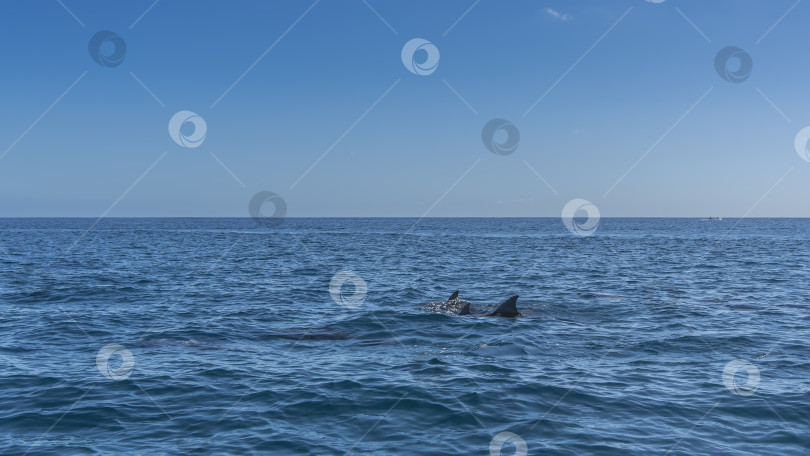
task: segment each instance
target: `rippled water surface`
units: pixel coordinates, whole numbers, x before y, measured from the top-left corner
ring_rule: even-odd
[[[569,455],[810,454],[810,351],[807,347],[810,306],[810,220],[603,219],[594,236],[575,236],[555,219],[289,219],[276,226],[260,227],[248,219],[106,219],[94,226],[92,219],[2,219],[0,295],[0,454],[497,454],[498,443],[510,435],[500,454],[528,454]],[[480,312],[517,293],[521,317],[516,319],[428,314],[424,303],[447,298],[455,289]],[[330,281],[343,270],[348,278],[341,306],[330,296]]]

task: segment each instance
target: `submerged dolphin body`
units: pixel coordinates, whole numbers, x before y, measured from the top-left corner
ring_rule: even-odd
[[[447,301],[434,301],[429,303],[425,306],[425,310],[432,313],[439,313],[447,315],[472,315],[470,308],[470,302],[464,301],[458,298],[458,291],[455,291]],[[495,311],[488,314],[480,314],[476,316],[495,316],[512,318],[523,315],[516,309],[517,294],[503,302]]]
[[[607,294],[590,292],[577,291],[577,295],[586,298],[625,298],[625,296],[611,294]]]

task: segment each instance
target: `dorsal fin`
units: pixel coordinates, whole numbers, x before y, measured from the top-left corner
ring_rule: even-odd
[[[470,309],[470,304],[468,301],[463,308],[461,310],[458,315],[469,315],[471,314]]]
[[[493,312],[486,316],[489,316],[514,317],[523,315],[516,309],[516,303],[518,296],[516,295],[511,297],[505,301]]]
[[[448,301],[452,301],[458,299],[458,297],[459,291],[455,291],[450,297],[448,300]]]

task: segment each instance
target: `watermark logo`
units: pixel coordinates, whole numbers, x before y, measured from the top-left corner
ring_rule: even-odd
[[[806,127],[800,130],[795,139],[794,145],[797,153],[803,160],[810,162],[810,127]]]
[[[503,447],[508,444],[513,444],[515,449],[513,454],[516,456],[526,456],[528,452],[528,448],[525,440],[515,433],[507,431],[503,431],[494,436],[490,443],[489,449],[491,456],[502,456]]]
[[[414,74],[425,76],[432,74],[437,68],[440,56],[438,48],[428,40],[418,38],[414,38],[409,41],[402,47],[401,58],[404,65],[408,70]]]
[[[735,394],[742,396],[749,396],[755,393],[760,381],[760,373],[756,366],[749,362],[741,359],[735,359],[727,364],[723,370],[722,378],[724,384],[728,390]],[[744,383],[739,383],[735,380],[735,376],[741,371],[745,371],[747,377]]]
[[[344,307],[352,309],[358,307],[364,302],[367,292],[367,284],[360,276],[350,271],[342,271],[333,276],[330,282],[329,291],[332,298],[336,303]],[[344,292],[344,287],[349,288],[346,284],[351,284],[354,289],[352,293]]]
[[[600,221],[600,213],[597,207],[592,203],[583,199],[573,199],[566,204],[562,211],[562,219],[563,223],[568,230],[573,233],[580,236],[589,236],[595,233]],[[585,214],[585,220],[577,219],[577,214]]]
[[[753,63],[751,56],[741,48],[734,46],[727,46],[719,51],[715,58],[715,68],[719,76],[726,81],[734,83],[741,83],[747,80],[751,74]]]
[[[249,213],[251,217],[259,226],[272,227],[276,226],[282,222],[286,215],[287,207],[285,200],[279,195],[270,191],[260,191],[251,198],[249,205]],[[266,202],[273,205],[273,212],[269,215],[265,214],[262,209]]]
[[[125,380],[130,376],[135,364],[134,357],[131,351],[127,349],[123,346],[118,344],[108,344],[101,348],[98,353],[96,359],[96,363],[99,370],[106,378],[117,381]],[[121,364],[117,367],[112,367],[110,358],[114,356],[121,358]]]
[[[186,148],[195,148],[201,145],[206,137],[207,127],[205,120],[196,113],[189,111],[180,111],[173,115],[170,120],[168,128],[171,138],[179,145]],[[182,131],[190,127],[192,131]]]
[[[93,60],[100,65],[106,67],[118,67],[124,60],[127,48],[126,44],[123,38],[114,32],[106,31],[100,31],[91,37],[88,46],[88,50]]]
[[[483,128],[481,137],[486,148],[491,152],[500,155],[510,155],[516,150],[519,144],[520,134],[516,126],[507,120],[497,118],[489,121]]]

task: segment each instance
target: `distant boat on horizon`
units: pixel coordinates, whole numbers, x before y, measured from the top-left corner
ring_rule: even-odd
[[[709,217],[701,220],[707,220],[705,221],[711,220],[722,221],[722,217],[711,217],[711,216]]]

